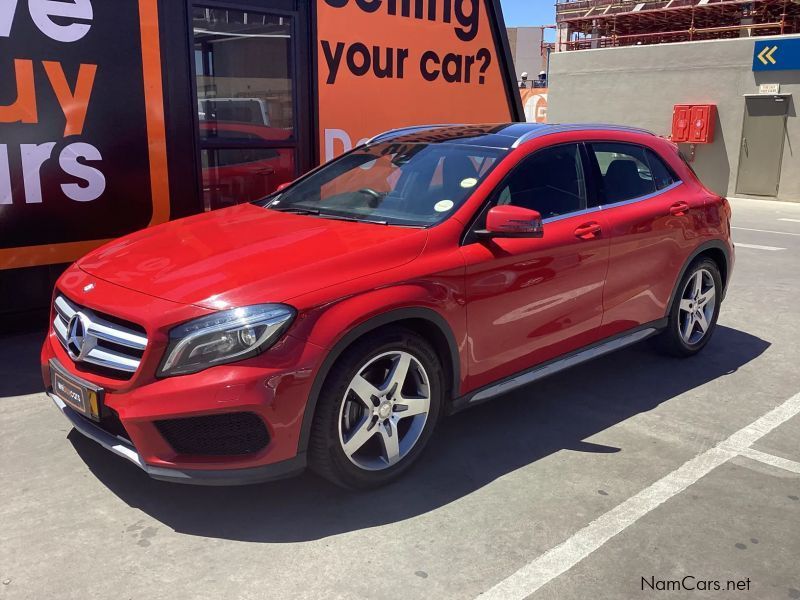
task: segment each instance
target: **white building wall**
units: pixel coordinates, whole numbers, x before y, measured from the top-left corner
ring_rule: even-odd
[[[800,71],[752,72],[754,38],[613,48],[555,53],[551,56],[548,122],[604,122],[640,126],[664,136],[670,135],[674,104],[717,104],[718,114],[714,144],[698,147],[694,168],[705,183],[720,194],[735,194],[745,104],[744,94],[757,94],[760,83],[781,83],[781,91],[794,94],[789,100],[786,137],[778,198],[800,202],[800,121],[797,117],[796,102],[800,97]]]

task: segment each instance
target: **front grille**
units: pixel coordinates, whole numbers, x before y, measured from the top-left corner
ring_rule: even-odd
[[[266,447],[270,439],[264,422],[255,413],[240,412],[205,416],[159,420],[154,423],[161,434],[177,453],[181,454],[218,456],[252,454]]]
[[[53,324],[54,331],[61,344],[78,367],[106,376],[128,380],[138,369],[147,343],[146,331],[139,326],[124,322],[114,317],[101,314],[81,306],[69,300],[64,295],[58,295],[54,303],[55,313]]]

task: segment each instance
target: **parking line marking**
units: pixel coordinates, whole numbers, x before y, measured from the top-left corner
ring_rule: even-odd
[[[735,245],[736,248],[745,248],[761,250],[772,251],[776,251],[785,250],[786,248],[770,246],[756,245],[752,244],[748,244],[736,242]]]
[[[542,554],[479,596],[481,600],[495,599],[500,600],[522,599],[526,598],[555,578],[567,571],[617,535],[659,506],[738,454],[742,453],[758,440],[779,426],[800,413],[800,392],[747,426],[713,447],[685,463],[670,473],[601,516],[560,544]]]
[[[750,228],[738,227],[732,226],[731,229],[765,233],[785,235],[796,236],[800,236],[800,233],[789,232],[785,232],[770,230],[754,229]]]
[[[741,455],[765,464],[795,473],[800,474],[800,463],[792,460],[766,453],[760,451],[752,448],[749,448],[742,451]]]
[[[790,222],[800,223],[800,219],[786,218],[780,218],[777,220],[781,221]]]

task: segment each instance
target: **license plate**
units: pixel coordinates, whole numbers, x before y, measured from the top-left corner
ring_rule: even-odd
[[[102,396],[102,389],[81,381],[64,371],[51,361],[52,387],[54,393],[69,406],[91,418],[99,421]]]

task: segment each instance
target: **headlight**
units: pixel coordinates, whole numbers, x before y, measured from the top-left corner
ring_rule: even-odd
[[[212,366],[245,359],[256,355],[273,345],[294,319],[296,311],[289,306],[278,304],[262,304],[218,312],[183,324],[170,331],[170,344],[158,373],[161,377],[194,373]]]

